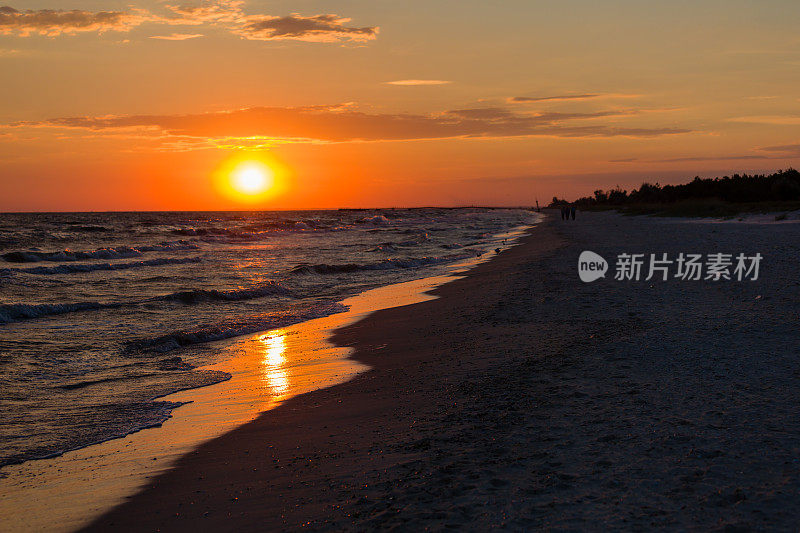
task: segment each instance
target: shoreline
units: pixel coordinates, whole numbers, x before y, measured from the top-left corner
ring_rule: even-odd
[[[796,530],[800,472],[797,448],[800,362],[797,355],[800,265],[796,260],[799,225],[711,225],[664,219],[624,217],[613,213],[587,214],[567,223],[550,217],[515,247],[433,291],[437,299],[374,313],[336,332],[334,343],[355,349],[354,358],[374,368],[348,382],[291,399],[242,427],[200,446],[126,502],[93,522],[85,531],[296,530],[360,531],[377,529],[564,530]],[[764,260],[758,281],[604,280],[583,284],[575,272],[579,254],[587,249],[608,259],[623,253],[762,253]]]
[[[297,508],[296,503],[312,499],[308,486],[318,482],[317,474],[309,483],[295,478],[302,473],[279,465],[295,465],[309,457],[307,466],[320,470],[324,461],[332,470],[330,476],[342,475],[342,471],[359,471],[382,454],[362,449],[345,464],[338,462],[339,453],[331,449],[353,450],[353,438],[363,443],[375,435],[364,435],[363,423],[392,412],[400,401],[426,402],[423,397],[414,397],[412,382],[397,379],[407,371],[415,374],[440,356],[432,356],[430,343],[407,332],[407,325],[423,320],[417,313],[439,313],[437,302],[463,307],[468,304],[475,278],[490,278],[500,287],[509,288],[503,277],[516,269],[520,260],[535,260],[559,246],[560,240],[548,229],[546,218],[490,261],[482,261],[458,277],[450,278],[418,302],[371,312],[360,320],[337,329],[331,339],[339,348],[352,350],[351,358],[371,369],[341,384],[293,397],[276,408],[262,413],[257,419],[202,445],[183,457],[169,470],[149,482],[143,490],[96,520],[83,530],[102,530],[110,527],[133,530],[157,528],[179,530],[201,527],[232,528],[231,515],[235,509],[249,509],[240,526],[271,530],[294,527],[309,522],[308,506]],[[318,490],[314,492],[313,514],[319,521],[336,502],[320,500]],[[409,354],[409,342],[414,343],[414,355]]]
[[[200,444],[224,434],[277,407],[288,398],[348,381],[368,367],[348,357],[352,349],[333,345],[330,340],[334,331],[379,310],[433,299],[427,292],[432,288],[459,278],[461,273],[494,257],[491,251],[483,257],[447,265],[445,273],[367,290],[340,302],[349,307],[348,311],[251,335],[216,342],[225,353],[220,362],[197,368],[201,370],[217,370],[232,374],[231,379],[211,385],[174,392],[158,399],[183,404],[162,424],[55,456],[7,466],[0,483],[4,490],[0,500],[0,513],[11,517],[0,526],[1,531],[39,530],[48,531],[71,531],[88,523],[138,491],[152,478],[171,468],[172,464]],[[538,223],[499,234],[513,240],[500,248],[506,249],[516,245],[515,236],[523,235]]]

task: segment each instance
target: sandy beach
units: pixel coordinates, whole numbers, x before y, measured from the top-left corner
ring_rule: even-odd
[[[300,396],[188,454],[136,496],[96,521],[87,530],[238,530],[421,528],[584,529],[588,527],[694,529],[796,529],[800,464],[797,459],[799,427],[794,412],[800,396],[796,384],[800,369],[797,359],[797,225],[695,224],[690,221],[588,213],[569,223],[550,218],[514,247],[433,292],[439,299],[378,312],[337,332],[334,342],[355,348],[353,358],[373,368],[346,383]],[[765,256],[760,279],[754,282],[616,281],[609,279],[583,285],[576,274],[577,255],[586,248],[608,257],[624,252],[758,252]]]
[[[0,533],[376,531],[800,531],[800,108],[797,29],[800,2],[655,2],[576,0],[569,2],[378,2],[215,0],[10,0],[0,5],[0,64],[4,74],[0,118]]]

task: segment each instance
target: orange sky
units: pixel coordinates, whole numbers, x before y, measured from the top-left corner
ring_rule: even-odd
[[[507,0],[499,6],[470,1],[419,2],[210,0],[197,2],[90,0],[28,0],[0,7],[0,211],[330,208],[349,206],[461,205],[520,205],[557,196],[573,197],[618,184],[630,188],[645,180],[679,183],[692,176],[765,171],[797,165],[800,155],[800,43],[792,24],[800,15],[800,3],[785,0],[664,2],[568,0],[560,3]],[[281,188],[252,202],[220,190],[214,175],[227,161],[252,159],[272,162],[279,170]]]

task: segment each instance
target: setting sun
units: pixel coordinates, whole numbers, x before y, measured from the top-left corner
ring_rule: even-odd
[[[234,155],[223,161],[213,173],[213,181],[218,192],[237,203],[253,204],[271,200],[280,196],[287,189],[289,172],[286,166],[268,153],[243,153]]]
[[[259,162],[248,162],[239,165],[231,174],[231,184],[239,193],[247,195],[255,195],[263,193],[272,186],[274,175],[271,169]]]

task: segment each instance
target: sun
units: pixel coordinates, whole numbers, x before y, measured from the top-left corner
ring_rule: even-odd
[[[218,165],[211,175],[215,188],[221,195],[238,204],[263,205],[267,202],[274,202],[276,198],[281,197],[289,187],[293,174],[287,165],[271,153],[241,153],[229,156]]]
[[[274,173],[270,168],[262,163],[254,161],[242,163],[235,167],[231,174],[231,186],[239,193],[245,195],[260,195],[266,192],[272,187],[274,180]]]

